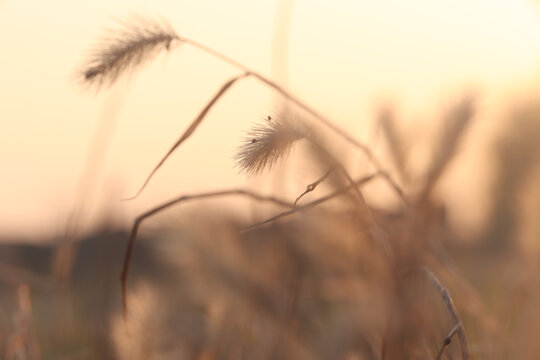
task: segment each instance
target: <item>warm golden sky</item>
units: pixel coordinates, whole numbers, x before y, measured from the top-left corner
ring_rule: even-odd
[[[396,101],[405,118],[428,118],[431,111],[458,98],[462,91],[473,87],[489,99],[496,99],[520,84],[536,82],[540,60],[540,11],[531,0],[423,0],[333,1],[295,0],[293,5],[288,58],[288,80],[272,70],[276,1],[248,0],[149,1],[1,0],[0,5],[0,41],[2,48],[0,59],[0,234],[27,234],[61,232],[68,216],[76,204],[84,204],[84,225],[88,226],[106,206],[129,219],[134,213],[178,193],[245,184],[247,179],[236,175],[232,159],[233,151],[244,131],[276,106],[274,94],[252,80],[239,84],[212,111],[200,130],[166,165],[136,203],[120,203],[116,199],[132,194],[148,172],[220,84],[237,71],[189,47],[180,47],[170,54],[157,59],[131,79],[97,95],[82,91],[73,78],[73,74],[105,27],[133,12],[164,17],[180,33],[217,49],[265,74],[278,76],[299,96],[363,140],[369,141],[371,136],[366,130],[376,105],[382,101]],[[99,124],[106,124],[105,136],[94,140]],[[88,165],[88,149],[94,149],[91,158],[99,162]],[[89,173],[96,175],[83,182],[82,176]],[[274,60],[284,53],[274,54]]]

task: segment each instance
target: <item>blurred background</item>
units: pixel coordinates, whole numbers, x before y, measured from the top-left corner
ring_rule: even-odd
[[[526,290],[535,287],[540,213],[540,7],[533,0],[363,1],[0,1],[0,353],[6,358],[135,358],[120,331],[120,265],[132,221],[138,214],[177,195],[243,186],[293,201],[322,171],[309,162],[292,156],[266,176],[248,177],[240,173],[233,158],[247,130],[284,105],[282,97],[252,79],[239,83],[210,112],[198,131],[167,162],[135,201],[120,201],[134,194],[157,163],[223,82],[239,73],[237,69],[186,45],[161,55],[110,88],[98,92],[84,88],[77,77],[97,41],[134,13],[166,20],[179,34],[209,46],[277,81],[375,151],[382,164],[412,197],[422,192],[422,180],[429,174],[433,151],[445,140],[447,115],[464,98],[473,99],[474,115],[430,194],[430,207],[421,210],[437,218],[429,219],[469,285],[477,290],[475,300],[486,303],[481,316],[477,310],[468,315],[471,326],[503,337],[501,327],[519,323],[519,316],[498,327],[485,314],[518,311],[500,298],[514,287],[519,300],[536,298]],[[189,225],[216,221],[224,228],[231,222],[260,220],[273,212],[256,207],[244,200],[206,200],[204,204],[194,204],[166,213],[145,232],[135,255],[134,283],[142,301],[160,303],[151,287],[178,282],[175,272],[182,267],[162,253],[177,254],[176,235],[192,231]],[[367,186],[364,194],[370,206],[385,214],[400,213],[399,201],[383,182]],[[355,150],[335,142],[335,150],[358,176],[370,172],[369,162]],[[218,210],[226,210],[226,225],[215,219]],[[523,357],[540,354],[522,344]],[[197,358],[192,354],[170,353],[171,358]],[[181,298],[185,289],[171,292],[168,300]],[[318,351],[323,359],[336,355],[330,350]],[[400,144],[401,163],[391,145]],[[478,358],[495,358],[476,348]],[[391,114],[391,127],[385,121],[385,110]],[[187,236],[190,240],[206,237],[198,233]],[[458,303],[467,303],[471,298],[466,295]],[[149,277],[154,285],[141,285]],[[456,293],[471,293],[458,287]]]

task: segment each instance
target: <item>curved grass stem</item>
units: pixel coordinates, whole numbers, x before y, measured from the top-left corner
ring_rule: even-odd
[[[287,202],[271,196],[264,196],[248,190],[240,189],[234,189],[228,190],[202,193],[190,195],[183,195],[164,203],[149,210],[140,215],[135,220],[130,235],[125,253],[121,277],[122,297],[124,319],[127,319],[127,281],[135,243],[139,229],[143,221],[148,218],[174,205],[191,200],[197,200],[218,197],[235,195],[244,196],[259,201],[270,202],[283,207],[294,208],[294,206]]]

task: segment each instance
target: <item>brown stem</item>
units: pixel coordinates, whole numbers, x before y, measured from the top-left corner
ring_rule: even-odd
[[[248,197],[258,201],[264,201],[271,202],[280,206],[291,208],[295,208],[292,205],[285,201],[271,196],[265,196],[243,189],[234,189],[232,190],[228,190],[181,196],[155,207],[140,215],[135,220],[130,235],[124,259],[123,268],[121,276],[122,298],[124,319],[127,319],[127,282],[130,265],[134,247],[140,225],[145,219],[158,213],[172,206],[185,201],[232,195],[239,195]]]

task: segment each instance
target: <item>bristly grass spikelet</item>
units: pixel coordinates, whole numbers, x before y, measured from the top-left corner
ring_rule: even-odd
[[[175,40],[181,40],[171,26],[164,21],[158,21],[140,16],[133,16],[126,21],[118,22],[120,28],[111,30],[97,42],[90,54],[89,59],[79,72],[78,77],[85,86],[98,89],[113,85],[121,75],[134,71],[139,66],[156,55],[163,50],[169,50]]]
[[[272,168],[276,163],[287,155],[295,142],[307,136],[307,128],[297,120],[289,120],[282,116],[269,117],[262,124],[258,124],[248,131],[243,145],[239,148],[239,152],[234,157],[240,170],[249,175],[257,175]]]

